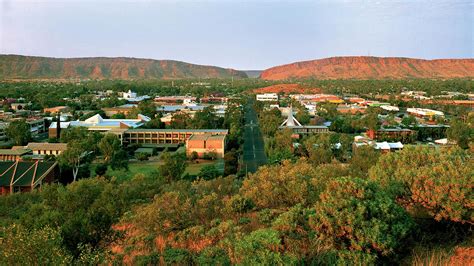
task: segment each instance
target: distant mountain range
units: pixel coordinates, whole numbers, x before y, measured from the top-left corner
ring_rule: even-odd
[[[13,55],[0,55],[0,79],[49,79],[53,80],[64,79],[120,79],[124,80],[135,79],[176,79],[199,78],[241,78],[247,78],[246,72],[217,67],[192,64],[178,61],[168,60],[160,60],[129,58],[120,57],[114,58],[106,58],[102,57],[90,58],[56,58]]]
[[[115,58],[96,57],[90,58],[56,58],[14,55],[0,55],[0,80],[23,79],[59,80],[80,79],[119,79],[123,80],[140,79],[180,79],[203,78],[259,78],[267,80],[284,80],[296,78],[333,79],[393,79],[416,78],[435,78],[439,79],[460,78],[474,78],[474,59],[445,59],[429,60],[395,57],[375,57],[361,56],[335,57],[294,63],[270,68],[266,70],[247,70],[243,71],[213,66],[197,65],[179,61],[143,59],[119,57]]]
[[[261,73],[260,78],[268,80],[283,80],[295,78],[337,79],[393,79],[416,78],[439,78],[443,79],[456,78],[470,78],[474,77],[474,59],[449,59],[427,60],[397,57],[370,57],[366,56],[354,57],[334,57],[316,60],[299,62],[270,68]]]

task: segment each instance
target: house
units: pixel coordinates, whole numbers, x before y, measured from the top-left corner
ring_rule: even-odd
[[[59,155],[66,150],[67,150],[67,144],[65,143],[27,143],[29,144],[25,147],[28,149],[32,151],[34,156],[35,155],[55,155],[55,156]]]
[[[44,184],[53,182],[58,172],[57,162],[41,162],[37,161],[31,162],[11,161],[13,162],[0,162],[0,195],[4,195],[19,192],[29,192],[36,188],[40,188]]]
[[[12,110],[19,111],[23,110],[27,107],[31,105],[31,103],[11,103],[11,105],[10,106]]]
[[[268,101],[275,102],[279,100],[279,98],[277,94],[275,93],[266,93],[264,94],[257,94],[256,96],[256,100],[259,101]]]
[[[226,139],[226,135],[218,134],[207,133],[205,134],[200,134],[192,135],[186,142],[186,152],[187,156],[191,156],[193,153],[197,153],[198,157],[203,157],[207,154],[214,153],[217,158],[224,158]]]

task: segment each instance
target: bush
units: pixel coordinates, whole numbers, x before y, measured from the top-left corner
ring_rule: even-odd
[[[192,263],[192,256],[188,250],[182,249],[166,248],[163,254],[163,255],[164,260],[166,264],[191,265]]]
[[[106,164],[98,164],[95,169],[95,172],[97,176],[104,176],[106,173],[108,169],[108,165]]]
[[[145,161],[149,160],[150,155],[147,153],[140,153],[142,152],[135,154],[136,159],[140,161]]]
[[[377,184],[357,178],[346,178],[331,180],[326,189],[320,196],[320,201],[314,205],[314,214],[310,215],[310,226],[317,234],[317,238],[337,251],[346,250],[355,250],[376,255],[387,255],[395,251],[406,237],[411,233],[413,222],[404,209],[397,205]]]
[[[207,247],[196,257],[195,262],[198,265],[231,265],[231,262],[229,257],[225,250],[222,249],[217,247]]]

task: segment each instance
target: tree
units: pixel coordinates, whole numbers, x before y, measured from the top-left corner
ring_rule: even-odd
[[[278,251],[281,246],[281,240],[278,231],[271,229],[259,229],[245,236],[240,240],[235,243],[235,252],[237,263],[243,265],[287,265],[296,264],[296,258],[292,256],[279,253]]]
[[[171,119],[170,128],[177,129],[184,129],[189,128],[190,125],[192,120],[190,115],[188,113],[184,112],[178,112],[173,115]]]
[[[331,162],[333,155],[332,148],[334,143],[331,143],[331,138],[330,134],[316,134],[307,138],[304,142],[305,147],[308,152],[310,161],[317,165]]]
[[[67,168],[71,168],[73,175],[73,182],[77,181],[78,174],[81,167],[87,166],[90,161],[92,161],[92,156],[91,156],[93,152],[88,150],[84,143],[79,140],[77,141],[72,141],[67,144],[68,148],[63,152],[59,155],[58,160],[61,166]]]
[[[103,154],[105,163],[109,163],[112,158],[115,154],[117,152],[121,149],[120,145],[121,147],[120,141],[116,135],[112,134],[106,134],[101,140],[98,145],[99,151]]]
[[[283,161],[282,165],[268,166],[261,166],[256,173],[252,174],[244,180],[239,193],[244,197],[252,200],[258,208],[282,208],[294,205],[300,203],[304,204],[311,200],[310,179],[316,175],[313,167],[307,161],[303,159],[295,163],[288,161]]]
[[[407,116],[404,116],[401,122],[405,127],[414,126],[416,126],[417,122],[416,118],[414,116],[410,115],[405,115]]]
[[[261,112],[259,118],[259,124],[263,134],[267,136],[271,136],[275,134],[278,129],[279,126],[283,121],[281,117],[281,112],[277,109],[275,108],[270,110]]]
[[[227,152],[224,154],[224,176],[227,176],[232,174],[236,174],[238,169],[238,162],[237,153],[234,151],[236,150],[232,150]]]
[[[371,145],[368,145],[355,148],[351,161],[350,168],[352,176],[361,177],[368,177],[368,171],[372,166],[376,164],[380,155],[380,152],[376,150]]]
[[[200,129],[212,129],[220,127],[222,123],[219,123],[218,120],[219,120],[214,111],[212,106],[209,106],[200,111],[197,111],[194,115],[192,122],[193,128]]]
[[[474,137],[474,124],[473,126],[469,126],[469,125],[457,119],[455,119],[451,121],[450,128],[448,128],[446,133],[449,140],[453,140],[456,141],[457,145],[462,148],[464,149],[468,149],[469,148],[469,144],[473,141]]]
[[[472,169],[474,169],[474,163],[469,152],[456,147],[444,149],[436,149],[420,146],[406,146],[402,151],[381,156],[377,164],[369,170],[369,178],[381,184],[392,198],[397,200],[416,217],[432,217],[438,221],[445,220],[463,223],[474,223],[474,217],[472,211]]]
[[[216,178],[220,175],[219,171],[214,164],[210,165],[207,165],[201,168],[200,173],[199,171],[198,177],[205,179],[203,180],[208,180]]]
[[[0,242],[0,264],[5,265],[35,265],[39,264],[46,265],[62,265],[71,264],[73,258],[63,246],[61,235],[59,231],[48,226],[40,229],[30,230],[22,226],[14,224],[1,231],[3,238]]]
[[[67,142],[68,149],[62,153],[58,156],[58,160],[61,167],[67,169],[69,168],[72,169],[73,177],[73,181],[76,181],[77,179],[80,168],[87,168],[88,165],[93,159],[94,152],[97,150],[97,144],[102,136],[95,132],[91,132],[86,129],[88,128],[80,127],[76,127],[61,132],[61,141]]]
[[[15,145],[22,146],[26,144],[30,141],[31,137],[31,133],[29,124],[24,120],[17,120],[10,122],[10,123],[6,129],[5,132],[8,138],[13,140]]]
[[[186,158],[185,154],[181,153],[176,153],[162,152],[161,159],[162,163],[159,167],[160,174],[169,182],[180,179],[184,172],[186,167]]]
[[[346,177],[331,180],[323,193],[320,194],[320,200],[314,206],[314,214],[310,215],[309,225],[316,232],[318,240],[335,251],[361,251],[372,256],[387,255],[393,252],[403,243],[403,239],[410,234],[413,223],[407,213],[376,184],[362,179]]]
[[[120,149],[114,153],[110,161],[110,165],[113,170],[121,169],[128,170],[128,156],[127,152],[122,149]]]
[[[111,119],[124,119],[127,117],[122,113],[115,113],[117,114],[113,114],[111,117]]]

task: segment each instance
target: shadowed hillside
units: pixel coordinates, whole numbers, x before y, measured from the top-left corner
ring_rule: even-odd
[[[261,78],[268,80],[281,80],[293,78],[307,78],[311,77],[319,79],[393,79],[416,78],[457,78],[474,77],[474,59],[448,59],[428,60],[404,58],[399,58],[365,57],[334,57],[316,60],[299,62],[280,66],[273,67],[262,72]]]
[[[0,55],[0,79],[121,79],[125,80],[130,79],[172,79],[195,78],[229,78],[233,76],[236,78],[246,78],[247,76],[244,72],[211,66],[196,65],[178,61],[166,60],[159,60],[128,58],[118,57],[120,58],[58,58],[38,57],[14,55]]]

